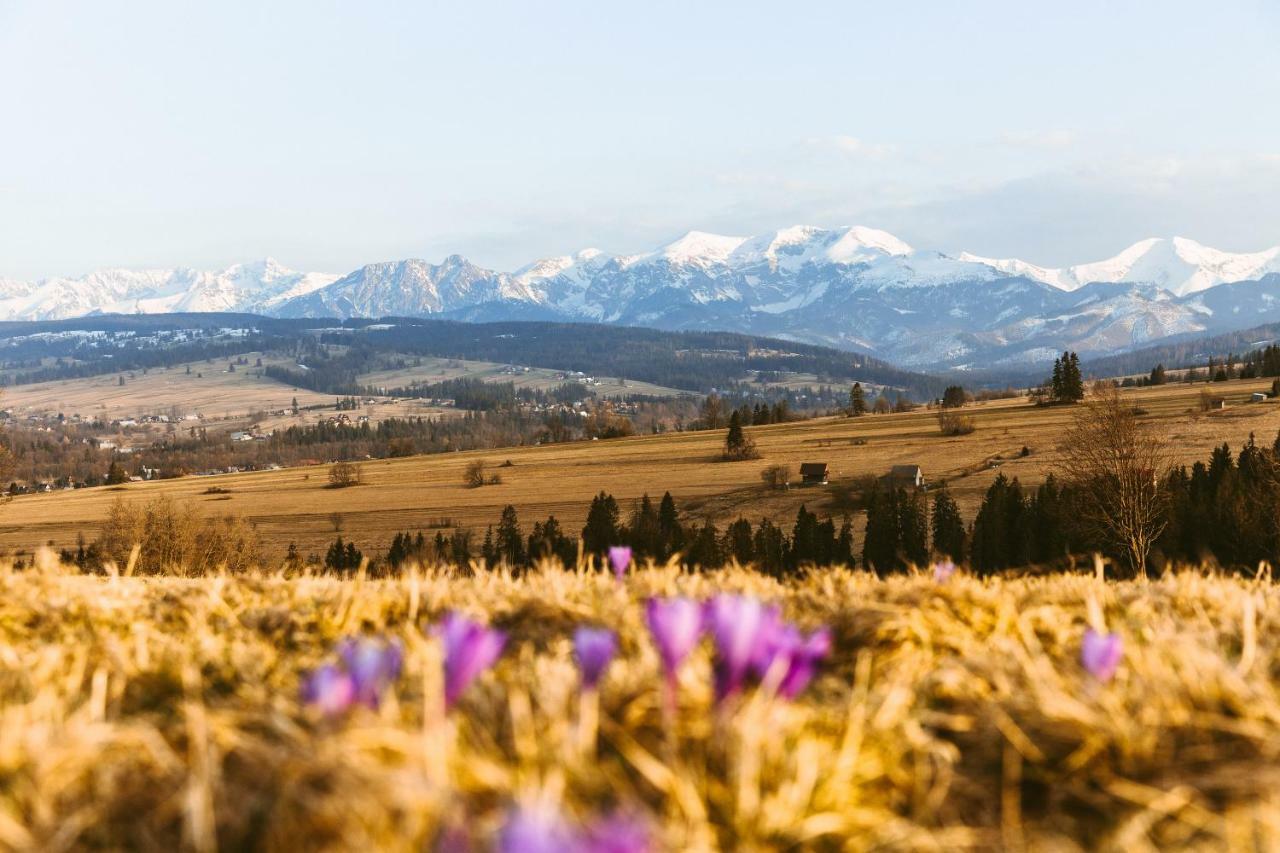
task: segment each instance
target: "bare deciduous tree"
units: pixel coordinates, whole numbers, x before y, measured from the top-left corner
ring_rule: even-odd
[[[1098,388],[1077,415],[1065,438],[1058,474],[1079,497],[1078,518],[1088,531],[1124,554],[1132,572],[1144,575],[1151,548],[1165,528],[1165,481],[1170,465],[1166,445],[1153,430],[1141,422],[1134,408],[1124,402],[1115,387]]]
[[[345,461],[340,461],[332,464],[328,476],[330,488],[342,488],[359,485],[361,481],[361,468],[356,464]]]
[[[484,486],[486,482],[485,472],[487,463],[481,459],[477,459],[469,462],[464,470],[463,480],[466,486],[473,488],[478,488]]]
[[[773,490],[782,490],[788,488],[791,477],[791,469],[789,465],[777,464],[766,467],[761,473],[761,478],[767,488]]]

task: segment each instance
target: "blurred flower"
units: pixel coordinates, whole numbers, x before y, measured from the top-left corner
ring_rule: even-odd
[[[663,599],[649,599],[646,609],[646,620],[668,678],[674,680],[678,669],[697,644],[702,634],[704,619],[703,607],[696,602],[682,597]]]
[[[955,572],[957,567],[950,559],[942,561],[936,562],[932,565],[933,576],[936,582],[941,583],[946,582]]]
[[[499,833],[496,848],[500,853],[569,853],[581,849],[581,844],[575,833],[558,813],[548,806],[521,807],[511,813]]]
[[[370,708],[376,708],[384,691],[400,677],[403,661],[403,649],[398,641],[383,641],[368,637],[354,639],[346,639],[339,645],[338,653],[353,683],[356,701]]]
[[[793,699],[802,692],[816,673],[818,664],[831,652],[831,634],[829,628],[822,627],[805,638],[797,627],[788,623],[781,623],[774,627],[767,627],[762,631],[764,639],[752,666],[758,678],[764,680],[776,667],[778,671],[773,676],[777,680],[776,693],[788,699]]]
[[[573,636],[574,649],[582,677],[583,688],[589,690],[595,688],[617,652],[617,639],[615,634],[607,629],[582,626],[577,628]]]
[[[628,546],[613,546],[608,549],[608,558],[615,576],[621,579],[632,562],[632,549]]]
[[[769,644],[775,642],[777,634],[783,627],[777,607],[768,607],[755,597],[739,595],[719,594],[706,604],[708,626],[716,646],[717,654],[715,670],[717,697],[723,698],[737,692],[751,668],[758,665]]]
[[[830,654],[832,645],[830,628],[823,627],[815,631],[802,641],[793,651],[788,669],[779,686],[778,694],[788,699],[793,699],[803,691],[816,673],[818,664]]]
[[[623,812],[617,812],[598,820],[587,828],[582,849],[588,853],[647,853],[652,847],[650,824],[637,816]]]
[[[1122,640],[1117,633],[1101,634],[1089,628],[1084,635],[1081,650],[1081,661],[1086,670],[1100,681],[1107,682],[1114,676],[1123,654]]]
[[[476,847],[466,826],[454,823],[443,828],[435,840],[434,853],[471,853]]]
[[[354,680],[349,674],[333,664],[325,664],[312,672],[304,679],[302,690],[302,699],[304,703],[314,707],[327,716],[337,716],[347,711],[355,700],[356,690]]]
[[[438,629],[444,648],[445,690],[445,707],[451,707],[477,676],[492,666],[500,657],[506,642],[505,633],[478,623],[459,613],[449,612],[445,617]]]

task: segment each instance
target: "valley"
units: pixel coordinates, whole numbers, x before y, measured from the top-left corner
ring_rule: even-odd
[[[17,497],[0,507],[0,547],[26,552],[45,544],[70,548],[82,534],[91,541],[114,501],[143,501],[161,495],[196,504],[205,514],[237,513],[254,524],[269,552],[279,556],[293,542],[305,553],[319,553],[339,534],[373,555],[383,552],[394,533],[459,526],[482,536],[508,503],[516,507],[525,529],[553,513],[572,534],[581,528],[591,498],[603,489],[617,497],[625,516],[644,493],[656,499],[669,490],[690,520],[711,519],[721,526],[737,517],[768,518],[788,528],[801,504],[823,516],[849,514],[859,529],[864,519],[851,502],[851,490],[862,478],[883,476],[893,465],[920,465],[928,482],[946,481],[967,523],[997,474],[1038,485],[1058,461],[1057,445],[1075,410],[1069,406],[1037,407],[1022,398],[972,404],[962,411],[974,420],[974,433],[950,438],[939,434],[936,412],[924,409],[897,414],[812,419],[750,428],[761,458],[742,462],[719,462],[725,431],[705,431],[363,461],[361,486],[330,490],[327,464],[272,471],[176,479]],[[1122,392],[1170,444],[1179,462],[1191,464],[1225,441],[1235,449],[1255,433],[1258,442],[1269,447],[1280,427],[1280,402],[1250,402],[1252,394],[1270,390],[1271,380],[1247,380],[1207,385],[1169,385]],[[788,465],[794,476],[804,462],[827,462],[831,484],[773,492],[762,485],[761,470],[773,464]],[[472,489],[462,482],[465,468],[479,458],[501,477],[501,484]],[[1199,399],[1206,388],[1225,399],[1224,409],[1202,412]]]

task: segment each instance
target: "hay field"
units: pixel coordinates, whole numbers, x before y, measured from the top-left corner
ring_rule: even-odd
[[[486,850],[518,807],[581,825],[619,808],[645,824],[653,850],[1037,850],[1276,849],[1280,846],[1280,693],[1280,593],[1274,585],[1185,572],[1154,582],[1107,583],[1084,576],[979,581],[959,574],[943,585],[924,575],[885,579],[835,569],[783,585],[742,569],[695,576],[668,569],[641,569],[620,586],[610,577],[550,569],[525,577],[457,577],[443,569],[392,581],[344,581],[323,577],[103,578],[66,575],[48,562],[42,569],[0,574],[0,845],[17,851],[89,849],[424,850],[447,838],[459,849]],[[809,688],[790,703],[755,687],[716,708],[711,687],[707,640],[681,669],[674,724],[662,723],[659,662],[642,617],[645,599],[677,593],[702,599],[722,591],[747,593],[783,606],[784,615],[806,629],[831,626],[833,650]],[[298,701],[303,673],[330,659],[340,638],[361,634],[401,641],[406,665],[377,708],[325,720]],[[445,716],[441,710],[441,647],[430,629],[452,608],[507,630],[504,655]],[[597,738],[585,737],[569,634],[583,623],[608,625],[620,634],[620,651],[600,687]],[[1118,633],[1125,649],[1115,680],[1100,683],[1078,662],[1082,636],[1088,626]]]
[[[0,547],[30,550],[44,543],[70,547],[82,531],[90,540],[113,501],[165,495],[202,504],[211,511],[239,513],[256,523],[267,547],[280,553],[293,541],[305,552],[321,553],[338,531],[371,555],[385,549],[395,532],[418,529],[443,516],[478,530],[496,523],[504,504],[516,505],[525,529],[553,513],[572,530],[581,528],[591,497],[603,489],[617,496],[626,512],[644,492],[656,497],[669,489],[684,510],[725,523],[743,513],[754,520],[764,515],[790,524],[801,503],[821,513],[841,513],[840,488],[861,475],[881,475],[893,464],[920,463],[928,480],[947,479],[967,522],[998,472],[1037,485],[1055,462],[1058,438],[1073,416],[1071,407],[1034,407],[1021,400],[1000,400],[967,408],[978,428],[970,436],[942,437],[933,412],[811,420],[749,429],[762,453],[760,460],[731,463],[718,461],[725,432],[683,433],[363,462],[365,485],[341,490],[327,489],[327,468],[319,467],[139,483],[113,489],[102,488],[21,496],[0,507]],[[1225,411],[1199,412],[1200,386],[1167,386],[1125,392],[1167,435],[1181,459],[1189,463],[1206,457],[1213,446],[1227,440],[1236,448],[1254,431],[1261,442],[1271,443],[1280,427],[1280,405],[1274,402],[1246,404],[1250,392],[1269,386],[1269,379],[1215,384],[1212,389],[1234,403]],[[759,471],[772,463],[790,464],[794,472],[802,461],[829,461],[833,485],[770,493],[762,488]],[[475,489],[463,485],[463,468],[477,457],[496,466],[510,459],[511,467],[495,468],[503,484]],[[230,492],[211,497],[203,494],[213,484]],[[1025,445],[1032,455],[1018,456]]]
[[[260,357],[264,365],[293,366],[292,358],[268,353],[247,353],[248,365],[238,365],[234,373],[227,371],[228,360],[202,361],[127,373],[125,386],[119,386],[119,373],[6,387],[0,398],[0,407],[14,411],[15,416],[63,414],[110,420],[159,414],[200,415],[206,423],[217,423],[220,428],[230,429],[250,425],[249,414],[285,411],[278,415],[268,414],[251,422],[266,430],[311,424],[333,415],[334,396],[286,385],[261,375],[255,361]],[[388,418],[453,416],[463,414],[455,409],[428,405],[423,400],[375,398],[376,403],[347,414],[367,415],[374,423]],[[294,416],[289,410],[295,397],[303,411]],[[163,428],[153,428],[152,433],[164,433]],[[311,406],[325,406],[320,410],[307,410]]]
[[[573,380],[560,377],[561,371],[544,368],[529,367],[526,371],[513,373],[507,371],[507,365],[489,362],[424,356],[405,356],[406,359],[420,360],[422,365],[362,374],[358,379],[363,384],[383,388],[405,387],[417,383],[434,383],[456,378],[474,378],[492,382],[512,382],[516,387],[547,391]],[[596,383],[590,387],[599,397],[615,397],[635,394],[667,397],[693,393],[650,383],[595,375]]]
[[[261,370],[253,365],[260,356],[266,366],[292,364],[291,359],[259,353],[248,353],[249,365],[238,365],[234,374],[227,371],[228,363],[235,358],[149,369],[145,374],[140,370],[127,372],[125,385],[119,385],[119,374],[114,374],[13,386],[5,389],[0,404],[18,415],[59,413],[113,419],[153,414],[168,414],[175,409],[181,414],[200,414],[212,419],[244,415],[252,411],[289,408],[295,396],[301,406],[333,404],[333,396],[290,387],[258,374]]]

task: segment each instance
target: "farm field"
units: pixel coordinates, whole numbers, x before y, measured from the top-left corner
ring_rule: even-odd
[[[228,428],[248,425],[250,414],[285,410],[284,414],[263,417],[252,421],[265,430],[312,423],[333,415],[334,396],[285,385],[264,376],[255,364],[259,357],[264,365],[292,365],[292,359],[273,354],[247,353],[248,365],[238,365],[235,372],[228,372],[226,360],[205,361],[127,372],[125,385],[119,385],[119,374],[114,374],[6,387],[0,397],[0,407],[11,410],[15,416],[60,414],[112,420],[150,415],[200,415],[204,421]],[[374,422],[393,417],[439,416],[459,413],[453,409],[431,406],[421,400],[378,398],[376,404],[362,407],[351,415],[367,415]],[[295,398],[302,410],[297,416],[288,412]],[[313,405],[326,407],[320,410],[306,410]]]
[[[879,580],[866,573],[830,570],[784,584],[741,569],[694,576],[671,569],[642,570],[618,584],[609,576],[549,569],[519,578],[432,573],[376,582],[319,577],[112,578],[69,575],[49,561],[22,572],[0,571],[0,752],[6,784],[0,787],[0,846],[13,850],[312,850],[534,849],[513,840],[551,835],[566,850],[570,833],[640,838],[653,850],[1273,850],[1280,846],[1280,706],[1273,676],[1280,667],[1280,593],[1274,585],[1183,570],[1153,582],[1110,583],[1079,575],[981,581],[959,573],[941,584],[925,573]],[[696,601],[736,593],[781,606],[782,616],[806,632],[829,628],[830,650],[807,687],[789,700],[753,683],[718,702],[712,689],[713,641],[704,639],[680,668],[669,712],[664,714],[663,672],[644,618],[646,600],[680,594]],[[371,643],[399,643],[404,663],[373,694],[377,709],[301,703],[308,672],[335,661],[341,640],[361,636]],[[453,610],[507,632],[500,659],[445,706],[438,625]],[[581,625],[607,625],[618,633],[619,650],[592,699],[581,699],[570,636]],[[1081,665],[1081,647],[1088,629],[1115,634],[1122,650],[1113,679]]]
[[[359,381],[363,384],[384,388],[406,387],[416,383],[435,383],[450,379],[472,378],[495,382],[511,382],[518,388],[549,391],[571,380],[561,371],[537,367],[519,368],[514,372],[506,365],[489,362],[433,357],[404,356],[422,364],[405,368],[361,374]],[[611,377],[595,376],[591,388],[599,397],[615,397],[629,395],[675,396],[692,393],[654,384]]]
[[[260,369],[253,365],[261,357],[264,365],[292,363],[286,357],[259,353],[248,353],[249,366],[239,365],[234,373],[228,371],[228,359],[156,368],[127,372],[124,386],[119,384],[119,374],[114,374],[12,386],[4,389],[0,403],[18,416],[29,414],[78,414],[86,418],[101,417],[113,419],[151,414],[200,414],[210,419],[241,416],[253,411],[289,408],[295,396],[300,406],[333,404],[333,396],[293,388],[259,375]]]
[[[210,512],[241,514],[255,524],[270,553],[281,554],[293,542],[305,553],[321,553],[339,532],[369,554],[380,554],[394,534],[445,522],[479,530],[496,523],[504,504],[515,505],[525,529],[553,514],[572,531],[581,528],[591,497],[603,489],[618,498],[625,514],[643,493],[656,498],[669,489],[683,511],[722,523],[743,515],[754,521],[764,516],[789,525],[801,503],[823,516],[847,511],[847,489],[858,477],[882,475],[894,464],[920,464],[928,481],[947,480],[967,523],[998,472],[1037,485],[1057,462],[1057,442],[1074,415],[1071,407],[1035,407],[1023,400],[999,400],[968,407],[977,431],[962,437],[941,437],[934,412],[809,420],[749,429],[761,452],[760,460],[729,463],[718,461],[725,432],[695,432],[363,462],[364,485],[340,490],[328,489],[326,466],[129,484],[125,486],[20,496],[0,508],[0,547],[27,551],[46,543],[69,548],[80,533],[91,540],[114,500],[144,500],[159,495],[195,502]],[[1189,463],[1206,458],[1212,447],[1228,441],[1235,449],[1254,432],[1260,442],[1271,444],[1280,426],[1280,405],[1272,401],[1248,403],[1250,393],[1270,387],[1270,379],[1214,384],[1211,391],[1228,399],[1226,410],[1199,411],[1200,386],[1171,385],[1123,392],[1165,434],[1180,460]],[[828,462],[831,470],[831,485],[766,492],[759,475],[767,465]],[[470,489],[463,484],[463,469],[474,459],[485,459],[502,484]],[[224,493],[205,494],[214,485]]]

